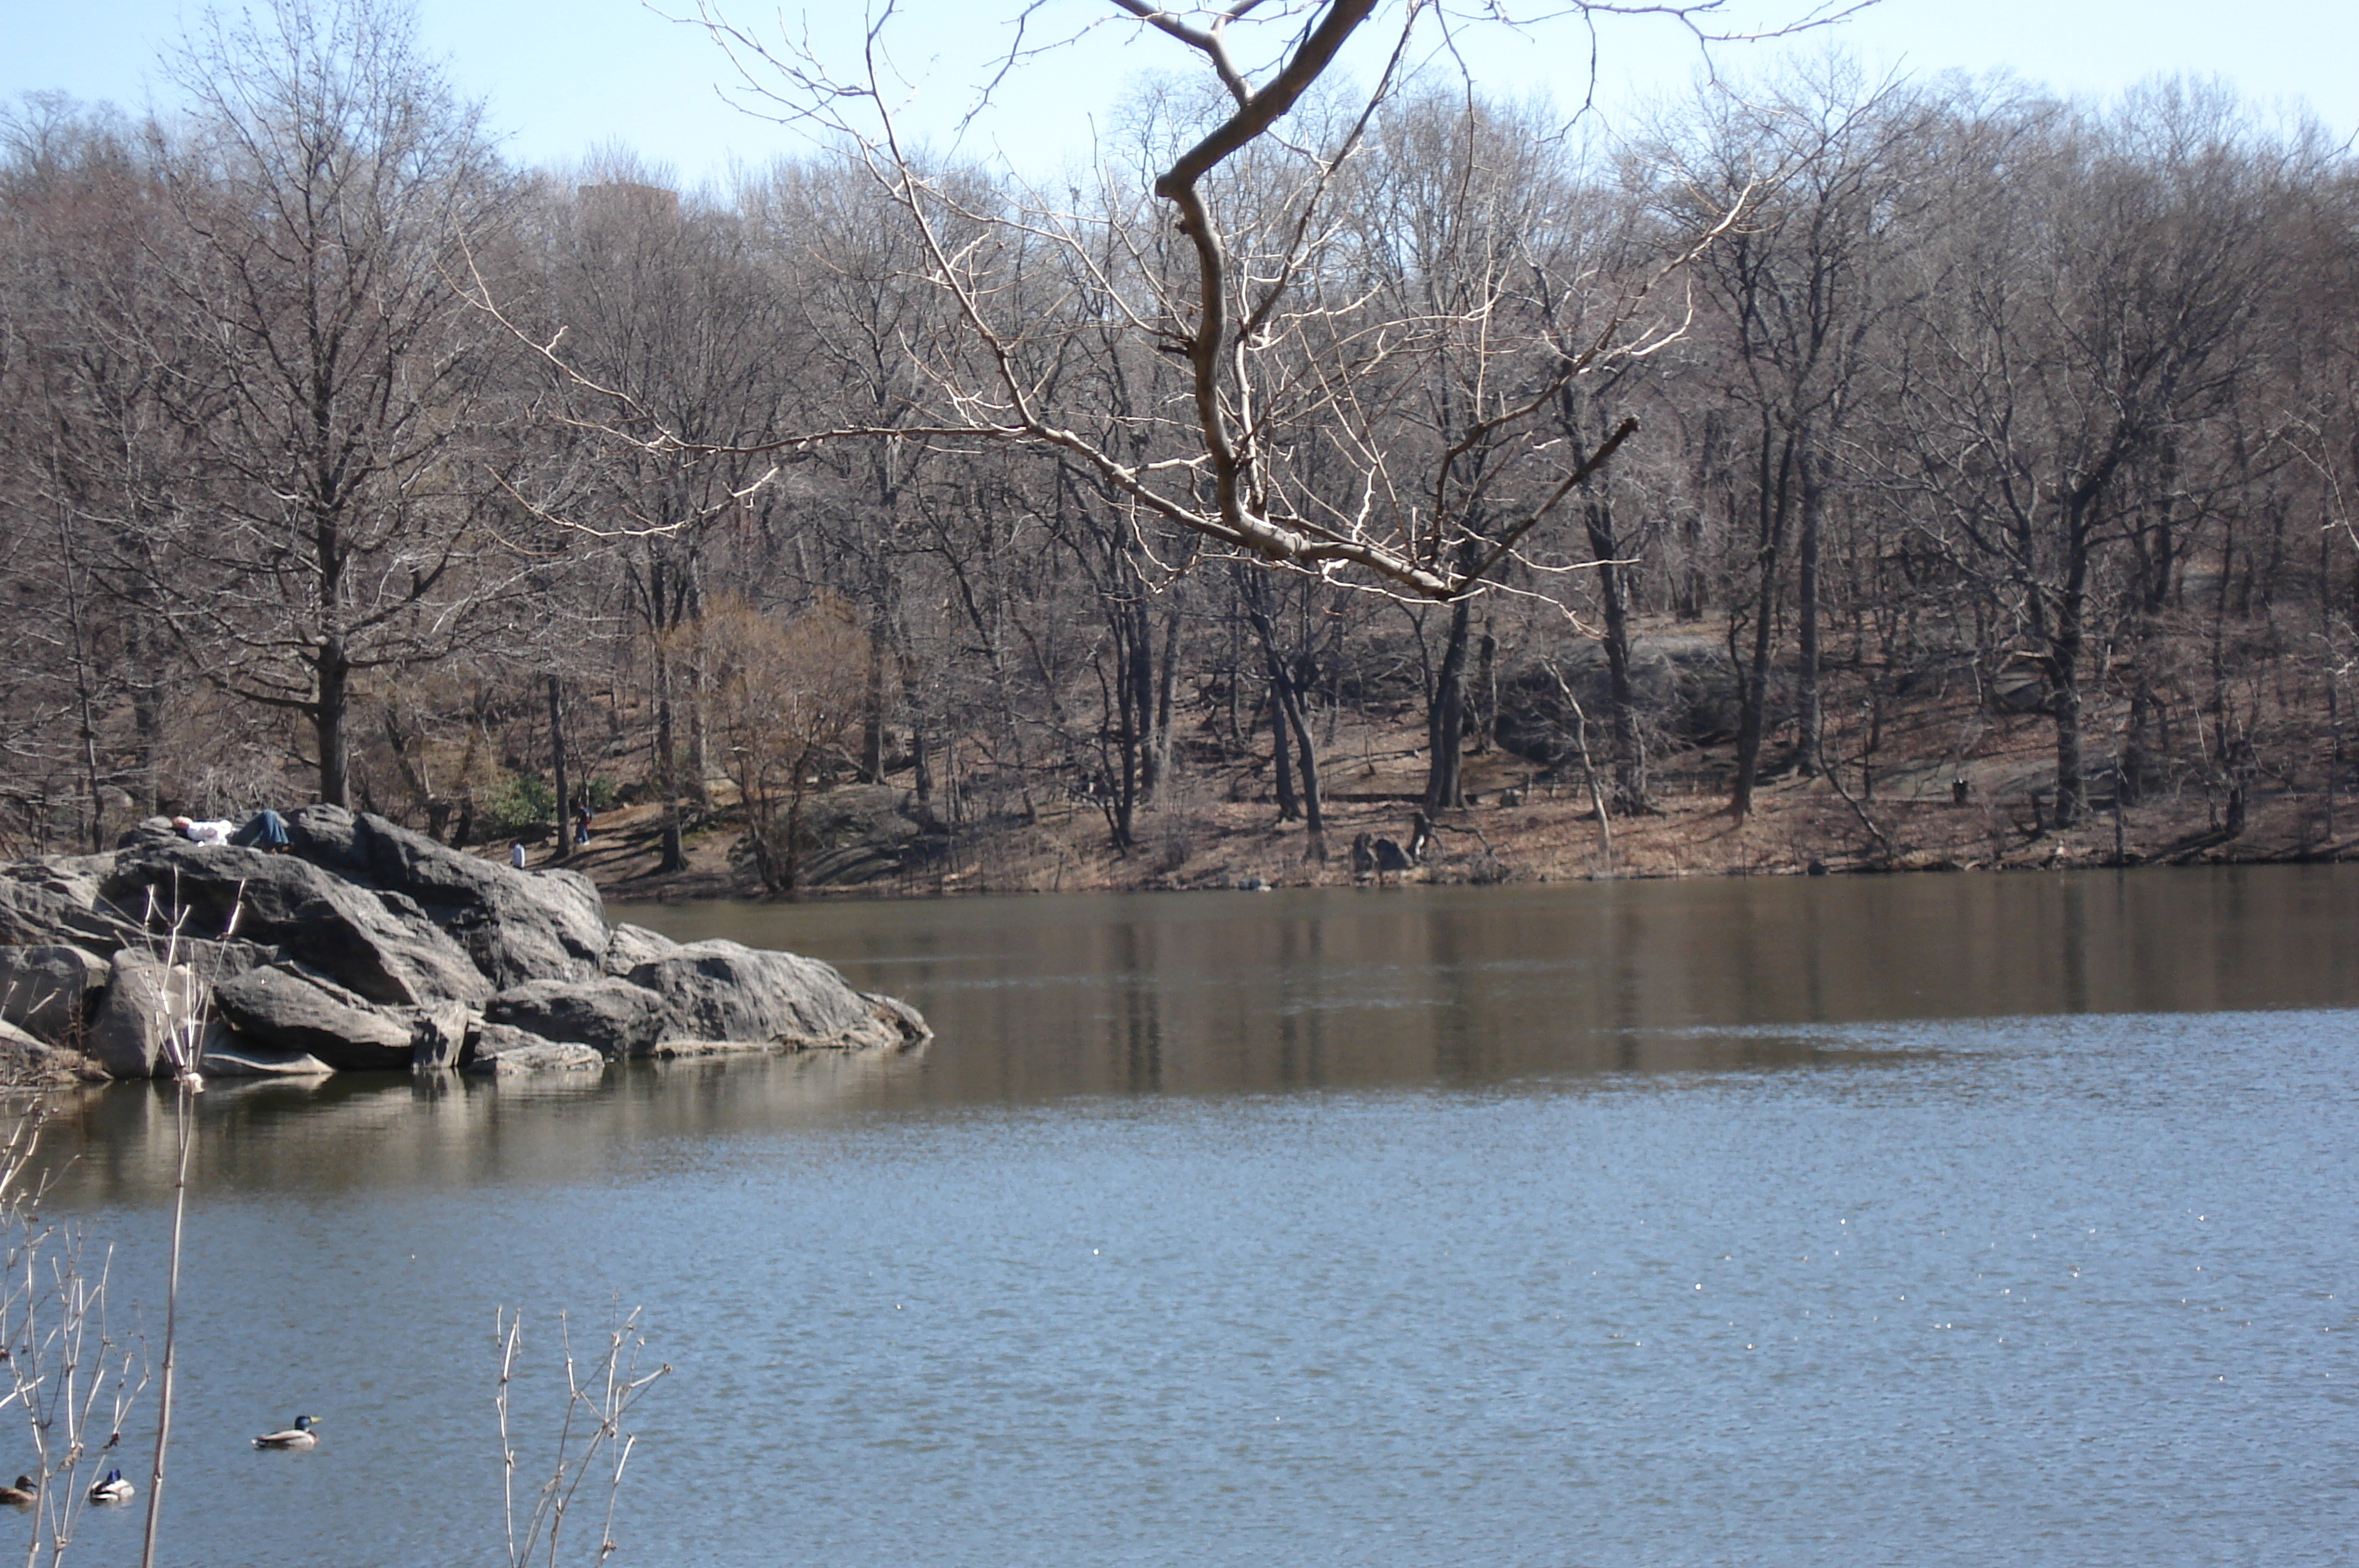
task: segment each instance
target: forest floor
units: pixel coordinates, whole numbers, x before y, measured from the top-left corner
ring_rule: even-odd
[[[1580,780],[1548,783],[1538,766],[1496,751],[1466,758],[1467,809],[1441,814],[1426,854],[1406,879],[1449,883],[1972,869],[2053,869],[2125,865],[2314,861],[2359,856],[2359,801],[2278,792],[2253,795],[2241,833],[2227,832],[2224,802],[2193,789],[2158,792],[2115,814],[2104,799],[2082,823],[2061,831],[2043,825],[2035,791],[2053,781],[2043,726],[2026,721],[1987,737],[1970,763],[1892,769],[1867,796],[1855,777],[1840,792],[1825,778],[1779,777],[1756,787],[1753,811],[1741,822],[1728,815],[1724,758],[1699,752],[1657,777],[1652,811],[1615,814],[1604,826]],[[1134,847],[1117,852],[1104,811],[1084,800],[1037,800],[1028,814],[968,824],[920,854],[909,837],[877,836],[866,881],[805,888],[799,897],[854,898],[1343,885],[1354,879],[1351,845],[1360,833],[1409,844],[1423,776],[1422,754],[1399,728],[1348,736],[1325,761],[1325,856],[1317,855],[1300,821],[1280,823],[1252,768],[1193,774],[1136,815]],[[690,820],[685,871],[658,874],[661,808],[645,804],[603,814],[590,847],[569,861],[618,901],[764,897],[743,843],[743,824],[724,804]],[[891,781],[837,792],[905,802],[908,792]],[[533,864],[550,864],[546,845],[532,851]],[[1962,804],[1952,794],[1956,779],[1969,783]]]

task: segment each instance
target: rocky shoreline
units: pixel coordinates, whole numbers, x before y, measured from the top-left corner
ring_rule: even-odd
[[[167,1078],[190,1070],[206,1077],[295,1077],[338,1072],[517,1072],[595,1069],[620,1058],[753,1051],[908,1049],[931,1038],[922,1017],[897,999],[857,992],[822,962],[719,940],[679,944],[647,929],[608,923],[597,886],[571,870],[516,870],[455,851],[378,816],[315,805],[290,815],[286,852],[188,843],[159,818],[135,827],[111,854],[39,858],[0,866],[0,1068],[15,1083]]]
[[[1750,815],[1732,819],[1724,789],[1659,787],[1645,811],[1616,812],[1603,825],[1585,789],[1533,783],[1492,755],[1468,758],[1471,806],[1433,817],[1431,841],[1407,872],[1381,874],[1386,882],[1546,882],[1828,874],[2104,869],[2127,866],[2309,864],[2359,858],[2359,817],[2350,803],[2288,791],[2254,794],[2240,825],[2200,794],[2161,795],[2062,829],[2044,821],[2022,775],[1985,772],[1963,803],[1941,780],[1888,780],[1875,798],[1843,796],[1822,779],[1778,779],[1759,789]],[[1302,823],[1278,822],[1266,801],[1188,800],[1141,810],[1136,847],[1116,850],[1096,809],[1072,802],[1043,806],[1030,821],[999,823],[930,849],[873,824],[904,793],[867,785],[836,792],[868,796],[861,810],[814,813],[849,825],[813,854],[799,898],[852,898],[1342,887],[1374,878],[1349,854],[1360,833],[1412,844],[1419,801],[1408,778],[1326,798],[1326,856],[1314,855]],[[602,816],[595,844],[560,863],[589,875],[614,903],[765,898],[727,808],[707,813],[686,837],[687,868],[662,870],[661,808],[643,805]]]

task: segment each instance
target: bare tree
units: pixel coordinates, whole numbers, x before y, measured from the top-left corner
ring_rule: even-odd
[[[1380,106],[1397,92],[1419,49],[1443,47],[1459,19],[1429,0],[1307,0],[1163,11],[1139,0],[1110,0],[1117,17],[1164,35],[1219,88],[1218,105],[1150,182],[1153,199],[1184,240],[1176,265],[1106,274],[1102,256],[1149,256],[1154,244],[1129,218],[1030,196],[983,201],[915,157],[892,113],[899,93],[881,44],[894,15],[889,3],[872,16],[864,61],[847,73],[788,43],[772,49],[704,5],[700,12],[755,93],[774,111],[842,136],[903,212],[922,249],[917,283],[951,299],[975,349],[973,376],[963,364],[930,377],[928,420],[896,434],[1010,441],[1085,467],[1122,505],[1201,537],[1209,548],[1418,597],[1450,601],[1493,579],[1593,468],[1560,467],[1556,480],[1515,508],[1426,507],[1427,484],[1405,485],[1373,459],[1314,479],[1291,456],[1339,417],[1346,368],[1321,356],[1340,337],[1352,354],[1367,352],[1365,332],[1336,333],[1332,297],[1319,289],[1349,195],[1343,174]],[[1117,307],[1125,332],[1179,358],[1187,371],[1184,399],[1140,415],[1156,428],[1151,459],[1101,438],[1034,373],[1073,323],[1027,309],[1030,296],[1010,291],[1010,267],[1041,246],[1061,253]],[[1639,316],[1667,269],[1635,281],[1593,338],[1566,353],[1555,374],[1568,380],[1654,340],[1666,322]],[[1677,16],[1705,38],[1720,1],[1627,6],[1579,0],[1563,16],[1578,25],[1628,10]],[[1316,116],[1294,113],[1341,77],[1337,63],[1354,44],[1370,47],[1370,80],[1354,100],[1330,95]],[[1538,403],[1495,410],[1485,421],[1487,439],[1544,444]],[[781,445],[879,433],[856,427],[791,434]]]
[[[140,585],[162,519],[176,506],[188,449],[168,413],[168,388],[187,366],[188,344],[160,328],[156,253],[162,223],[158,181],[132,127],[53,97],[30,101],[22,115],[0,116],[10,163],[0,191],[0,270],[15,352],[0,356],[0,419],[15,421],[6,444],[16,457],[10,538],[26,586],[41,585],[12,626],[19,641],[17,718],[40,718],[10,744],[31,754],[69,746],[79,785],[81,837],[97,846],[109,792],[123,789],[139,810],[155,811],[160,794],[157,764],[166,691],[184,675]]]
[[[693,628],[703,610],[708,557],[717,536],[751,525],[787,499],[767,484],[775,464],[745,448],[786,416],[796,384],[788,370],[798,345],[787,292],[764,268],[739,218],[691,203],[626,163],[580,187],[551,218],[541,297],[522,307],[494,306],[506,319],[524,310],[545,318],[544,332],[561,337],[578,375],[558,378],[553,393],[568,437],[558,458],[518,499],[538,518],[563,517],[573,531],[599,541],[622,571],[629,612],[648,653],[651,775],[667,803],[666,866],[680,865],[679,801],[685,793],[701,801],[711,766]],[[627,412],[626,440],[605,440],[570,410],[584,396],[609,419]]]
[[[479,527],[487,493],[466,447],[480,432],[470,414],[496,346],[445,279],[462,235],[491,230],[503,195],[479,119],[416,54],[412,16],[389,0],[275,0],[258,19],[212,19],[176,69],[197,110],[184,133],[155,146],[177,234],[166,264],[176,326],[205,348],[173,390],[178,412],[201,461],[186,505],[153,557],[148,586],[211,679],[247,701],[301,716],[310,732],[321,800],[343,804],[349,792],[347,722],[356,681],[444,658],[472,632],[463,606],[501,585]]]
[[[1984,585],[2012,626],[2011,651],[2037,672],[2056,746],[2055,822],[2078,822],[2088,804],[2082,714],[2092,639],[2110,623],[2108,570],[2132,527],[2132,478],[2228,403],[2249,365],[2238,348],[2261,299],[2268,257],[2260,214],[2265,190],[2229,138],[2165,134],[2151,158],[2136,146],[2138,113],[2114,127],[2055,105],[2008,106],[1954,130],[1957,206],[1937,275],[1924,290],[1904,414],[1926,513],[1957,561]]]
[[[1911,93],[1891,82],[1867,82],[1847,61],[1821,60],[1757,103],[1715,92],[1696,118],[1701,146],[1669,157],[1680,221],[1691,224],[1752,197],[1746,214],[1702,262],[1722,316],[1713,337],[1726,347],[1726,399],[1743,421],[1745,452],[1732,476],[1749,499],[1752,526],[1749,597],[1731,604],[1731,657],[1740,670],[1741,713],[1731,811],[1745,814],[1761,765],[1785,566],[1791,549],[1796,647],[1794,765],[1807,775],[1822,769],[1821,554],[1826,517],[1842,485],[1866,363],[1895,305],[1897,253],[1917,240],[1914,159],[1930,119]]]
[[[1630,291],[1631,211],[1596,185],[1559,127],[1536,111],[1507,112],[1462,93],[1408,96],[1386,105],[1370,128],[1367,150],[1351,172],[1350,253],[1330,290],[1332,330],[1302,374],[1332,392],[1336,480],[1376,483],[1392,509],[1461,536],[1452,569],[1523,591],[1564,580],[1576,562],[1527,542],[1514,561],[1485,563],[1479,541],[1560,503],[1566,474],[1596,475],[1636,428],[1625,415],[1592,442],[1566,441],[1555,418],[1578,385]],[[1428,811],[1462,806],[1461,768],[1469,726],[1468,680],[1475,650],[1472,593],[1455,594],[1428,691]],[[1605,363],[1626,366],[1648,350],[1634,346]],[[1316,454],[1296,460],[1308,474]]]

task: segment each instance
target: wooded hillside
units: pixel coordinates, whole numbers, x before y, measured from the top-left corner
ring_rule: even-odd
[[[2359,182],[2346,151],[2207,89],[2165,84],[2101,106],[2014,84],[1869,80],[1843,60],[1698,96],[1643,136],[1603,145],[1584,123],[1415,78],[1353,93],[1313,75],[1276,137],[1246,141],[1175,206],[1170,172],[1249,100],[1157,79],[1051,191],[871,140],[704,192],[679,191],[614,152],[571,174],[510,168],[390,15],[363,4],[278,11],[199,41],[180,66],[187,113],[145,124],[48,99],[7,111],[0,170],[0,846],[94,847],[158,809],[204,816],[316,799],[372,810],[453,841],[518,833],[574,799],[658,807],[671,847],[723,811],[764,886],[792,889],[843,833],[841,786],[887,786],[908,854],[928,855],[1078,804],[1126,852],[1208,805],[1256,804],[1324,855],[1330,796],[1391,792],[1448,822],[1476,757],[1499,788],[1555,788],[1616,819],[1703,791],[1741,819],[1767,779],[1813,779],[1872,844],[1879,804],[1973,798],[2047,830],[2161,799],[2195,803],[2231,838],[2258,800],[2298,802],[2326,847],[2352,779],[2343,697],[2359,648]]]

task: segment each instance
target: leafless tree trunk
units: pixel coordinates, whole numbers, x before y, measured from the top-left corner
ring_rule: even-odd
[[[342,805],[350,794],[348,717],[357,679],[445,658],[477,628],[459,606],[502,585],[474,527],[477,499],[451,488],[489,361],[490,341],[444,277],[462,234],[488,234],[502,197],[475,109],[461,104],[414,51],[412,22],[374,0],[340,0],[317,7],[276,0],[259,20],[212,24],[176,72],[198,108],[188,136],[155,147],[177,233],[168,267],[181,336],[206,350],[179,390],[179,415],[201,462],[202,489],[185,513],[204,518],[158,550],[147,585],[213,681],[248,701],[299,715],[310,729],[321,799]]]

